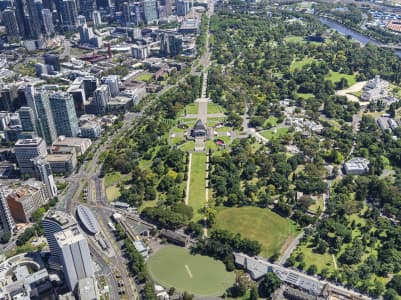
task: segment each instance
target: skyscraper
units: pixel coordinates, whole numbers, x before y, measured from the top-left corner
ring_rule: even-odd
[[[19,167],[22,174],[26,174],[30,176],[36,176],[34,164],[32,160],[38,156],[43,157],[47,155],[46,144],[42,138],[38,137],[31,139],[21,139],[17,141],[14,147],[17,162]]]
[[[68,93],[62,92],[58,92],[50,95],[50,106],[52,113],[58,137],[61,135],[69,137],[74,137],[78,136],[79,132],[78,118],[77,117],[73,97]]]
[[[96,5],[95,0],[81,0],[79,1],[80,5],[80,13],[88,19],[89,19],[92,17],[92,13],[94,10]]]
[[[53,35],[55,33],[55,29],[54,25],[52,12],[48,9],[42,9],[42,13],[43,23],[44,30],[46,35],[49,36]]]
[[[67,284],[71,291],[74,290],[79,280],[89,277],[94,275],[94,269],[92,260],[90,254],[88,243],[86,239],[77,226],[73,226],[69,228],[59,232],[54,235],[58,246],[61,251],[61,259],[64,274]]]
[[[100,11],[94,10],[92,14],[92,19],[94,28],[95,27],[100,26],[102,24],[101,15]]]
[[[43,218],[42,223],[44,230],[44,234],[47,240],[49,246],[51,257],[51,263],[53,267],[59,267],[61,264],[61,251],[54,236],[55,234],[64,230],[68,228],[76,225],[75,219],[68,214],[64,212],[52,210],[49,210],[46,215],[44,219]]]
[[[15,228],[15,223],[11,215],[10,209],[9,208],[7,202],[6,196],[3,190],[0,189],[0,235],[2,236],[7,233],[12,233]]]
[[[80,43],[83,44],[89,44],[94,36],[94,34],[92,28],[88,27],[86,23],[80,26],[79,27]]]
[[[16,8],[16,12],[15,10],[17,22],[19,29],[20,34],[25,38],[26,37],[29,35],[29,25],[27,22],[27,20],[25,12],[25,7],[24,0],[16,0],[15,4]]]
[[[110,94],[109,87],[106,85],[102,85],[94,91],[94,102],[95,110],[97,114],[105,114],[107,111],[107,106],[110,99]]]
[[[42,157],[38,157],[33,159],[34,164],[37,177],[45,184],[46,188],[47,195],[49,199],[52,199],[57,196],[57,192],[58,192],[52,173],[51,167],[48,161]]]
[[[128,2],[124,2],[122,8],[123,26],[129,26],[132,21],[131,18],[131,8],[129,3]]]
[[[16,17],[15,10],[13,9],[5,9],[2,13],[3,22],[6,28],[6,30],[8,38],[13,39],[18,38],[20,35]]]
[[[59,0],[57,1],[61,1],[61,13],[60,11],[61,16],[61,20],[63,27],[67,30],[73,30],[77,27],[78,23],[78,19],[77,6],[75,0]]]
[[[162,35],[160,46],[160,54],[163,56],[175,56],[181,53],[182,51],[182,39],[179,37],[173,34],[168,34],[166,33]]]
[[[148,24],[158,19],[157,11],[157,4],[156,0],[144,0],[142,1],[143,9],[143,13],[145,22]]]
[[[21,107],[18,111],[18,113],[22,128],[25,131],[33,132],[37,134],[38,134],[38,132],[36,126],[36,122],[34,113],[31,107]]]
[[[177,16],[184,16],[188,14],[189,13],[192,6],[192,2],[189,0],[176,0],[176,12]]]
[[[120,90],[119,89],[118,76],[116,75],[108,75],[110,76],[103,77],[101,80],[102,84],[104,84],[108,85],[111,97],[115,97],[118,96]]]
[[[45,65],[46,64],[52,66],[55,71],[61,71],[60,60],[58,56],[59,55],[47,53],[44,56]]]
[[[30,36],[31,38],[35,39],[39,39],[41,36],[41,25],[42,21],[41,17],[41,10],[38,10],[38,6],[42,8],[42,2],[39,0],[27,0],[27,6],[29,14]]]
[[[43,137],[48,145],[52,145],[52,144],[57,138],[57,133],[55,127],[54,120],[51,112],[49,98],[48,93],[44,90],[39,90],[41,91],[35,92],[34,99],[35,106],[39,125],[39,135]]]

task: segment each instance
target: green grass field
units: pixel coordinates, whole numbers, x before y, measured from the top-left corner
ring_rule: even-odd
[[[206,180],[205,182],[206,174],[206,154],[202,153],[193,153],[192,156],[191,172],[190,181],[189,200],[189,204],[194,210],[194,219],[198,221],[201,217],[201,215],[198,211],[199,209],[204,207],[205,203],[206,191],[205,193],[206,185]]]
[[[284,127],[285,128],[278,128],[275,133],[271,130],[268,130],[260,132],[261,135],[266,138],[270,140],[274,139],[279,138],[287,134],[288,132],[288,128]]]
[[[272,125],[272,127],[277,125],[277,122],[278,118],[274,116],[271,116],[267,119],[266,119],[263,125],[263,127],[266,127],[269,123],[271,127]]]
[[[336,82],[340,81],[341,78],[343,78],[347,79],[349,87],[355,84],[356,82],[356,76],[354,75],[350,75],[337,72],[332,71],[331,70],[329,74],[326,78],[326,79],[331,81],[335,84]]]
[[[195,255],[191,255],[187,249],[175,246],[166,246],[148,259],[147,267],[150,277],[156,282],[166,287],[174,287],[181,292],[185,291],[200,296],[222,296],[227,289],[233,285],[235,279],[235,275],[226,271],[223,263],[207,256]]]
[[[296,93],[298,97],[299,97],[306,100],[310,98],[313,98],[314,96],[314,94],[310,93]]]
[[[149,73],[144,73],[135,78],[135,80],[148,82],[149,81],[152,79],[153,75]]]
[[[120,196],[121,194],[119,188],[115,186],[111,186],[106,188],[106,192],[107,200],[110,202],[117,200]]]
[[[224,109],[219,105],[215,103],[209,102],[208,104],[207,113],[210,114],[224,113]]]
[[[185,142],[182,146],[181,145],[179,149],[185,152],[187,152],[194,151],[195,143],[194,141],[189,141]]]
[[[192,103],[190,104],[185,107],[186,114],[196,114],[198,113],[198,109],[199,105],[198,103]]]
[[[297,36],[289,36],[284,38],[284,41],[288,43],[306,43],[305,39],[303,37]]]
[[[121,179],[121,174],[118,172],[114,172],[106,175],[104,180],[105,182],[105,186],[108,187],[118,183]]]
[[[296,257],[299,253],[303,253],[304,257],[305,267],[306,265],[305,269],[309,268],[310,265],[315,264],[317,267],[319,273],[323,268],[327,268],[331,273],[335,270],[334,265],[334,263],[332,255],[327,252],[325,254],[321,254],[313,252],[313,248],[312,248],[310,243],[306,243],[308,244],[303,244],[297,247],[297,249],[293,252],[292,256]]]
[[[292,72],[296,69],[302,69],[303,66],[309,64],[310,64],[315,61],[318,61],[315,58],[311,57],[306,57],[301,60],[294,60],[290,67],[290,71]]]
[[[282,217],[268,209],[264,209],[256,207],[243,207],[239,208],[230,208],[218,210],[216,221],[215,228],[228,230],[234,233],[239,233],[244,237],[254,240],[258,240],[262,245],[262,250],[261,254],[266,257],[269,257],[275,253],[281,251],[283,246],[287,240],[294,238],[297,234],[297,229],[295,223]]]

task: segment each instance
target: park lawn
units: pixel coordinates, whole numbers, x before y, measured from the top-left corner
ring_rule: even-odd
[[[186,115],[187,114],[196,114],[198,113],[198,109],[199,105],[198,103],[192,103],[188,104],[185,108]]]
[[[318,61],[315,58],[311,57],[306,57],[300,60],[294,60],[290,67],[290,71],[292,72],[296,70],[297,69],[302,69],[302,67],[313,62]]]
[[[193,141],[188,141],[183,144],[183,145],[179,147],[179,149],[185,152],[189,152],[194,151],[195,146],[195,142]]]
[[[316,200],[316,202],[309,207],[308,210],[314,213],[318,213],[317,212],[319,209],[320,207],[320,211],[323,211],[324,205],[323,197],[321,197],[319,196]]]
[[[338,82],[343,78],[347,79],[348,83],[349,86],[353,86],[357,81],[356,80],[356,75],[353,74],[353,75],[346,74],[332,71],[330,71],[328,77],[327,75],[326,80],[328,80],[332,82],[334,85],[337,81]]]
[[[309,93],[296,93],[296,95],[302,99],[306,100],[312,98],[316,97],[313,95],[315,94]]]
[[[327,268],[332,273],[335,269],[332,255],[327,252],[325,254],[321,254],[313,252],[313,248],[309,242],[305,243],[307,244],[303,244],[299,245],[293,253],[292,256],[296,257],[299,253],[303,253],[304,257],[305,266],[305,270],[307,270],[308,269],[310,265],[315,264],[317,267],[318,271],[317,273],[321,272],[322,268]],[[339,264],[337,261],[337,265]]]
[[[211,140],[208,140],[207,142],[206,140],[205,147],[208,152],[209,149],[213,151],[217,151],[219,150],[219,146],[217,146],[215,142]]]
[[[271,116],[267,119],[266,119],[263,125],[264,129],[269,123],[271,127],[273,127],[277,125],[278,118],[274,116]]]
[[[175,287],[177,291],[182,292],[186,291],[197,296],[212,297],[222,296],[226,290],[233,285],[236,275],[232,272],[227,272],[222,262],[206,256],[196,255],[191,255],[188,249],[170,245],[163,248],[149,258],[147,262],[147,269],[150,276],[154,281],[167,288]]]
[[[207,121],[207,126],[214,126],[221,123],[224,123],[225,119],[226,118],[221,118],[216,117],[212,118],[208,118]]]
[[[104,181],[105,182],[105,186],[108,187],[112,186],[119,183],[122,177],[120,172],[111,172],[113,173],[106,174]]]
[[[183,137],[173,137],[175,138],[171,138],[170,141],[170,145],[175,145],[180,143],[186,139]]]
[[[158,200],[148,200],[146,201],[142,201],[142,203],[138,210],[139,213],[143,211],[142,210],[148,207],[156,207],[158,202]]]
[[[284,41],[288,43],[306,43],[305,39],[303,38],[305,37],[295,36],[289,36],[284,38]]]
[[[219,105],[215,103],[211,102],[208,103],[207,113],[210,114],[224,113],[224,109]]]
[[[194,209],[194,219],[199,220],[202,216],[198,211],[205,206],[206,190],[206,153],[193,153],[192,156],[191,171],[190,178],[189,199],[188,197],[189,205]]]
[[[215,131],[219,133],[226,133],[231,131],[231,128],[226,126],[222,126],[224,127],[215,128]]]
[[[197,120],[198,119],[192,118],[180,118],[180,123],[185,124],[189,127],[187,128],[192,128],[195,124]]]
[[[108,201],[111,202],[117,200],[120,196],[121,194],[119,188],[116,186],[111,186],[106,188],[106,196]]]
[[[273,130],[268,130],[260,132],[261,135],[266,138],[270,140],[279,138],[287,134],[288,132],[288,128],[286,127],[282,127],[284,128],[278,128],[275,133]]]
[[[242,237],[259,241],[262,245],[262,250],[261,254],[265,257],[269,257],[276,253],[280,253],[284,244],[288,239],[292,239],[299,233],[295,223],[292,221],[282,217],[268,209],[264,209],[256,207],[242,207],[240,208],[226,208],[218,209],[218,212],[216,216],[216,222],[213,228],[229,230],[234,233],[240,233]]]
[[[147,82],[151,80],[153,76],[152,74],[148,73],[144,73],[135,78],[135,80]]]

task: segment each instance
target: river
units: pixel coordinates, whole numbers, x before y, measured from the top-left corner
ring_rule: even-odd
[[[323,17],[319,17],[319,21],[342,34],[351,36],[354,39],[365,45],[365,44],[369,43],[374,44],[379,46],[383,44],[373,39],[348,28],[341,24]],[[401,58],[401,50],[394,51],[397,56]]]

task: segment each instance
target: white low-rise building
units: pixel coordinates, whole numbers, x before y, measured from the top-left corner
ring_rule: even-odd
[[[369,172],[369,165],[370,163],[368,159],[357,157],[351,159],[344,163],[344,170],[347,175],[363,175]]]

